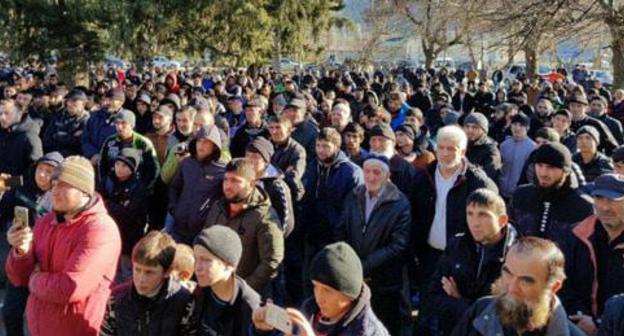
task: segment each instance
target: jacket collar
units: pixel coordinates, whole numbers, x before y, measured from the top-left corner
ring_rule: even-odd
[[[503,329],[498,316],[494,299],[492,296],[491,301],[487,306],[472,322],[473,327],[483,335],[503,335]],[[550,318],[547,327],[546,335],[553,336],[570,336],[567,315],[558,298],[554,295],[554,303]]]

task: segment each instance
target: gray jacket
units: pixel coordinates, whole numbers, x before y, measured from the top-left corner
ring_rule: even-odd
[[[499,319],[494,299],[492,296],[482,298],[475,302],[463,316],[458,324],[451,335],[455,336],[511,336],[511,333],[505,333]],[[569,321],[566,313],[558,298],[555,297],[554,307],[546,330],[545,335],[552,336],[583,336],[584,333]],[[517,335],[514,332],[513,336]]]

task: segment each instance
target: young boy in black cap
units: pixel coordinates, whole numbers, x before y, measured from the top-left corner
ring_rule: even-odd
[[[308,299],[303,303],[302,310],[303,314],[310,323],[315,335],[327,335],[340,336],[344,335],[383,336],[390,335],[371,309],[370,302],[371,295],[368,287],[363,281],[363,270],[361,262],[355,251],[346,242],[338,242],[327,246],[318,253],[313,260],[310,269],[310,276],[314,289],[314,297]],[[254,327],[258,330],[268,331],[273,329],[266,321],[266,306],[254,311],[253,319]],[[301,327],[300,321],[293,321],[293,323]]]
[[[130,276],[130,256],[133,247],[144,234],[147,220],[147,194],[144,187],[139,181],[137,174],[141,161],[140,154],[134,148],[124,148],[117,157],[114,163],[114,168],[104,182],[101,193],[109,213],[118,225],[122,240],[122,254],[120,266],[120,271],[117,276],[120,281],[127,280]]]
[[[236,276],[236,270],[243,251],[242,243],[237,233],[228,227],[220,225],[215,225],[201,231],[194,240],[193,247],[195,259],[195,273],[198,286],[194,293],[196,303],[197,335],[219,335],[228,336],[247,335],[250,327],[251,314],[260,304],[260,295],[253,290],[244,280]]]

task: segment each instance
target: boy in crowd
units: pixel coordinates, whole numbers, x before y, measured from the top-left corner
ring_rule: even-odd
[[[194,303],[191,293],[170,277],[172,266],[176,252],[176,243],[168,234],[157,231],[151,231],[137,243],[132,252],[132,280],[114,288],[108,303],[100,334],[104,336],[113,335],[194,335],[194,324],[191,318],[194,311]]]

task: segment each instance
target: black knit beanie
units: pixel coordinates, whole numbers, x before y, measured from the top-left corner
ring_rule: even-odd
[[[205,248],[223,261],[235,267],[238,265],[242,254],[242,244],[240,238],[237,233],[228,227],[221,225],[215,225],[202,230],[196,237],[193,242],[193,245],[198,245]]]
[[[361,262],[355,251],[346,242],[339,242],[325,246],[312,260],[310,271],[310,279],[317,281],[334,289],[354,299],[360,295],[363,284],[363,270]]]
[[[533,157],[533,161],[536,163],[544,163],[556,167],[560,168],[567,172],[571,171],[572,162],[571,155],[570,151],[565,146],[560,143],[549,143],[541,146],[535,150]]]
[[[256,138],[247,146],[246,151],[253,152],[258,154],[262,157],[265,162],[269,163],[274,153],[274,149],[273,145],[270,141],[265,138],[260,136]]]

